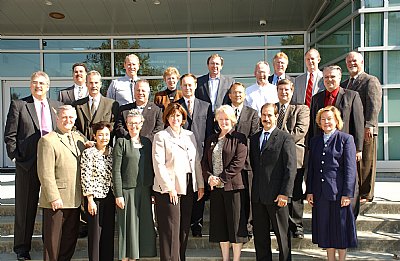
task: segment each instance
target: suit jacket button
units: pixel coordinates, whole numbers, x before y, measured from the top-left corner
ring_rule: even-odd
[[[325,152],[323,152],[322,155],[325,155]]]
[[[324,179],[321,179],[322,182],[324,182]]]
[[[321,174],[323,171],[321,168],[320,170]]]
[[[321,161],[321,164],[324,164],[324,161]]]
[[[324,147],[327,147],[327,144],[325,144]]]

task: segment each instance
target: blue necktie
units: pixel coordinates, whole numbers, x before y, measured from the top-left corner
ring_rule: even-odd
[[[265,149],[267,140],[268,140],[269,132],[265,132],[264,134],[264,138],[262,143],[261,150],[262,151]]]

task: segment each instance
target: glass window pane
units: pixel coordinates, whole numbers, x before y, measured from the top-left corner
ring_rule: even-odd
[[[10,99],[13,100],[21,99],[30,95],[31,95],[31,92],[29,86],[29,82],[28,81],[25,85],[29,87],[20,87],[21,86],[15,87],[11,87],[10,90]]]
[[[381,109],[378,115],[378,123],[383,123],[384,121],[384,117],[383,119],[384,115],[384,106],[381,106]],[[382,96],[382,100],[383,102],[383,98]]]
[[[389,0],[389,6],[400,6],[400,0]]]
[[[400,149],[399,151],[400,145],[400,138],[399,140],[400,134],[400,127],[389,127],[388,129],[389,139],[388,137],[389,155],[389,160],[400,160]]]
[[[34,72],[40,70],[40,54],[11,53],[0,53],[0,76],[14,77],[23,76],[28,77]]]
[[[44,55],[44,66],[45,70],[49,75],[51,77],[64,77],[72,75],[72,65],[78,62],[85,63],[89,71],[92,70],[96,70],[104,77],[111,77],[111,53],[48,53]]]
[[[310,42],[312,42],[316,40],[316,32],[314,29],[310,34]]]
[[[399,103],[400,105],[400,89],[388,89],[388,121],[391,122],[400,122]]]
[[[256,83],[256,80],[254,76],[252,77],[235,77],[235,82],[239,82],[243,84],[246,88]]]
[[[382,127],[379,128],[379,133],[377,139],[377,160],[384,160],[384,128]]]
[[[360,20],[360,16],[357,16],[353,21],[354,29],[353,27],[354,32],[353,37],[353,49],[355,49],[361,46],[361,30],[360,28],[361,24]]]
[[[400,12],[389,12],[389,21],[388,40],[388,44],[391,45],[400,45]]]
[[[383,53],[382,51],[378,51],[376,52],[365,52],[364,58],[365,66],[365,71],[370,74],[376,76],[382,83],[383,77]]]
[[[303,45],[304,43],[304,35],[269,35],[271,36],[267,36],[267,45],[270,46],[277,46],[296,45]]]
[[[341,81],[343,81],[349,78],[349,74],[346,64],[345,60],[344,59],[340,61],[335,63],[337,65],[341,67],[342,71],[342,76]],[[322,67],[321,69],[323,69]]]
[[[387,65],[388,71],[388,83],[391,84],[396,83],[400,83],[400,75],[399,71],[400,65],[400,51],[388,51],[388,67]]]
[[[208,47],[212,48],[223,47],[237,47],[260,46],[264,46],[264,39],[265,39],[263,35],[256,36],[238,36],[216,37],[192,37],[190,40],[191,48],[203,48]]]
[[[157,49],[164,48],[162,49],[169,48],[186,48],[187,46],[187,42],[186,38],[155,38],[153,39],[114,39],[114,49]]]
[[[0,50],[39,50],[40,46],[39,45],[39,40],[30,40],[26,39],[22,40],[6,39],[0,39]]]
[[[221,74],[230,75],[238,74],[241,75],[254,75],[254,70],[255,64],[259,61],[265,60],[264,54],[264,50],[246,50],[242,51],[219,51],[218,54],[223,57],[224,61],[224,66]],[[215,52],[204,51],[206,52],[191,52],[191,72],[197,75],[202,75],[208,73],[207,64],[207,58]]]
[[[317,27],[317,38],[319,37],[338,23],[342,21],[348,17],[351,13],[352,12],[351,8],[352,8],[351,4],[348,5],[337,13],[322,24]]]
[[[354,11],[361,8],[361,0],[355,0],[354,3]]]
[[[365,7],[367,8],[382,7],[383,7],[384,3],[384,0],[365,0]]]
[[[331,0],[329,4],[325,11],[323,13],[321,17],[322,18],[328,15],[335,9],[336,9],[336,7],[343,3],[343,0]]]
[[[187,52],[150,52],[148,53],[135,53],[139,58],[141,65],[139,70],[138,75],[149,76],[161,76],[166,68],[170,66],[173,66],[177,68],[181,74],[188,73],[187,62]],[[115,76],[121,76],[125,75],[125,73],[123,65],[125,57],[131,53],[115,53]]]
[[[304,49],[285,49],[281,48],[283,49],[273,49],[267,50],[267,54],[268,62],[270,64],[271,72],[272,75],[273,71],[273,58],[277,52],[284,52],[288,57],[289,58],[289,62],[288,67],[286,71],[288,73],[303,73],[304,71]]]
[[[318,49],[320,53],[321,57],[321,65],[329,63],[338,57],[347,53],[351,50],[351,38],[352,34],[351,29],[351,25],[352,24],[348,23],[342,27],[328,36],[318,43]]]
[[[379,46],[383,45],[383,13],[368,13],[370,14],[365,14],[365,46]]]
[[[81,40],[77,39],[59,40],[45,39],[47,40],[43,40],[43,49],[46,50],[92,50],[107,49],[111,49],[110,46],[111,41],[109,39],[99,40]]]

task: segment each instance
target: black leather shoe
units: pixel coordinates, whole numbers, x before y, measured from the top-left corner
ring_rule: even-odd
[[[27,260],[31,260],[30,254],[28,253],[25,253],[21,254],[17,254],[17,260],[20,261]]]
[[[303,239],[304,237],[304,233],[301,231],[295,231],[297,232],[293,233],[293,238]]]
[[[200,232],[192,232],[192,236],[195,237],[202,237],[202,233]]]

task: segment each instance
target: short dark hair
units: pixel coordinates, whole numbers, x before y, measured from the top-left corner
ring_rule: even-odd
[[[76,63],[74,64],[73,64],[72,68],[72,72],[74,72],[74,68],[78,66],[80,66],[84,67],[86,73],[88,70],[86,64],[82,63]]]
[[[176,103],[172,103],[168,104],[168,105],[164,111],[163,116],[163,121],[166,126],[169,126],[168,118],[174,113],[177,111],[179,111],[182,115],[182,126],[186,123],[187,117],[187,113],[186,111],[181,104],[174,102]]]
[[[208,65],[210,60],[214,58],[220,58],[222,67],[224,63],[224,61],[223,57],[216,53],[211,55],[210,55],[207,60],[207,65]]]
[[[276,104],[274,103],[265,103],[261,108],[260,112],[261,114],[264,108],[270,107],[274,108],[274,114],[277,115],[278,113],[278,108]]]
[[[242,84],[244,83],[238,82],[233,82],[228,91],[228,93],[231,93],[231,89],[235,86],[241,86],[245,89],[247,88]]]
[[[197,82],[197,78],[194,74],[190,73],[187,73],[183,75],[180,77],[180,85],[182,85],[182,80],[186,77],[192,77],[194,80],[196,84]]]
[[[106,121],[99,121],[101,122],[97,122],[92,125],[93,134],[96,135],[97,131],[99,130],[103,130],[104,128],[108,128],[110,132],[114,129],[113,128],[112,124]]]
[[[277,89],[279,89],[279,85],[290,85],[291,90],[294,91],[294,86],[293,82],[288,79],[282,79],[278,81],[277,85]]]

